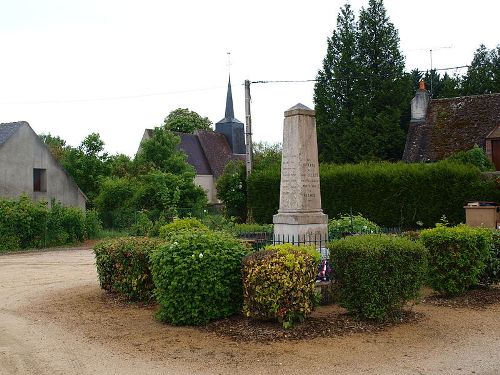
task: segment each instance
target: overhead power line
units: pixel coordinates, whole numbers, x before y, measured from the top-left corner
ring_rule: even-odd
[[[187,90],[183,90],[167,92],[151,93],[133,95],[119,96],[106,97],[88,98],[66,99],[43,100],[39,101],[22,101],[0,102],[1,105],[28,104],[55,104],[68,103],[91,102],[122,100],[133,99],[150,97],[171,95],[189,93],[208,91],[220,89],[224,89],[224,86],[219,86],[217,87],[206,88]]]

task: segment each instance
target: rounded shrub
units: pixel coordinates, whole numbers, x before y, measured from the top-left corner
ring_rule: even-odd
[[[485,267],[479,276],[479,280],[480,284],[486,285],[495,284],[500,282],[500,231],[496,230],[492,230],[492,238],[491,243],[490,250],[485,262]]]
[[[96,244],[93,249],[95,254],[97,271],[100,284],[103,289],[120,294],[134,301],[148,301],[152,299],[154,286],[152,279],[149,263],[149,255],[155,247],[160,245],[162,241],[155,239],[139,237],[128,237],[124,238],[119,238],[103,241]]]
[[[243,262],[243,296],[244,300],[243,311],[246,316],[258,319],[277,319],[286,328],[290,327],[295,320],[303,321],[312,310],[316,301],[315,282],[320,255],[318,251],[312,246],[294,246],[290,244],[283,244],[279,245],[271,245],[246,257]]]
[[[162,238],[168,239],[179,232],[187,230],[192,231],[207,231],[210,229],[198,219],[189,217],[191,218],[176,219],[172,222],[162,226],[159,231],[159,236]]]
[[[171,236],[169,243],[159,247],[151,254],[151,264],[156,297],[160,307],[157,316],[160,320],[175,325],[203,325],[212,320],[226,317],[234,314],[241,310],[242,296],[241,261],[248,252],[247,248],[239,241],[232,236],[222,232],[200,231],[182,231]]]
[[[332,241],[332,239],[337,239],[341,238],[347,234],[371,234],[380,232],[380,227],[376,224],[368,219],[364,218],[361,214],[353,215],[344,214],[335,219],[330,220],[328,224],[329,237]]]
[[[420,288],[425,280],[427,261],[427,252],[422,244],[402,237],[373,234],[347,237],[338,241],[333,241],[329,245],[333,279],[336,285],[339,304],[360,319],[373,319],[381,321],[399,313],[407,301],[418,297]]]
[[[477,284],[479,276],[485,267],[485,261],[487,260],[491,244],[491,232],[482,228],[474,228],[463,225],[454,227],[438,226],[435,228],[422,231],[420,237],[429,252],[429,271],[428,282],[433,289],[443,294],[453,296],[462,293],[472,286]]]

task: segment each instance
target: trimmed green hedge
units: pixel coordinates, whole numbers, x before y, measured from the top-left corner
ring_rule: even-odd
[[[214,319],[222,318],[235,314],[241,310],[242,298],[241,261],[248,253],[248,249],[239,241],[232,236],[222,232],[198,231],[182,231],[170,238],[169,244],[161,246],[154,250],[151,256],[152,273],[155,286],[155,294],[160,307],[157,316],[160,320],[175,325],[203,325]]]
[[[465,224],[454,227],[439,226],[435,228],[425,230],[420,233],[420,239],[429,251],[429,271],[428,282],[433,289],[441,293],[452,296],[462,293],[472,286],[477,284],[479,280],[479,276],[483,271],[485,267],[485,263],[491,250],[491,233],[488,229],[467,227]]]
[[[324,211],[331,219],[349,211],[358,213],[381,226],[392,227],[415,228],[420,221],[424,227],[432,227],[444,214],[452,224],[465,221],[463,206],[468,200],[483,200],[500,201],[500,191],[494,179],[485,178],[476,167],[445,161],[436,163],[426,164],[387,163],[383,162],[339,165],[325,164],[320,167],[322,206]],[[256,171],[251,174],[248,181],[248,203],[255,221],[261,223],[272,223],[272,215],[277,213],[279,202],[280,171],[277,167],[262,171]]]
[[[312,311],[315,301],[315,281],[320,255],[313,246],[294,246],[290,244],[268,246],[262,250],[250,255],[243,260],[243,311],[246,316],[258,319],[275,319],[282,323],[285,329],[291,327],[295,321],[303,321]]]
[[[399,314],[406,302],[417,297],[420,289],[426,277],[427,263],[427,251],[421,243],[401,237],[373,234],[347,237],[337,241],[332,241],[329,245],[333,280],[337,291],[339,304],[359,318],[366,319],[384,320],[394,314]]]
[[[153,249],[157,246],[164,242],[157,239],[134,237],[127,237],[103,241],[96,244],[93,249],[95,254],[97,271],[100,285],[104,290],[120,294],[134,301],[149,301],[152,299],[154,286],[152,279],[149,263],[149,257]]]
[[[500,231],[494,229],[491,233],[492,233],[492,237],[490,251],[488,256],[485,262],[485,268],[481,273],[479,277],[479,282],[484,285],[488,285],[495,284],[500,282]]]
[[[45,202],[34,202],[26,196],[22,196],[18,199],[0,199],[0,251],[56,246],[80,242],[94,234],[99,225],[94,214],[90,212],[90,217],[86,219],[84,212],[76,208],[63,206],[57,201],[52,202],[51,207]]]

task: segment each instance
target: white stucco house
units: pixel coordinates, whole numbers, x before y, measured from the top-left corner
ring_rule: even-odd
[[[53,198],[65,206],[76,207],[85,211],[86,197],[69,174],[52,155],[49,150],[27,122],[21,121],[20,122],[4,123],[0,124],[0,198],[17,198],[24,194],[36,201],[46,201],[50,203]]]

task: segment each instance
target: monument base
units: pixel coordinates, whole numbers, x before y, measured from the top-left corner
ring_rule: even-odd
[[[273,216],[274,232],[274,243],[291,243],[295,245],[306,244],[314,245],[318,248],[324,247],[328,239],[328,216],[320,212],[298,212],[294,213],[279,213]]]

